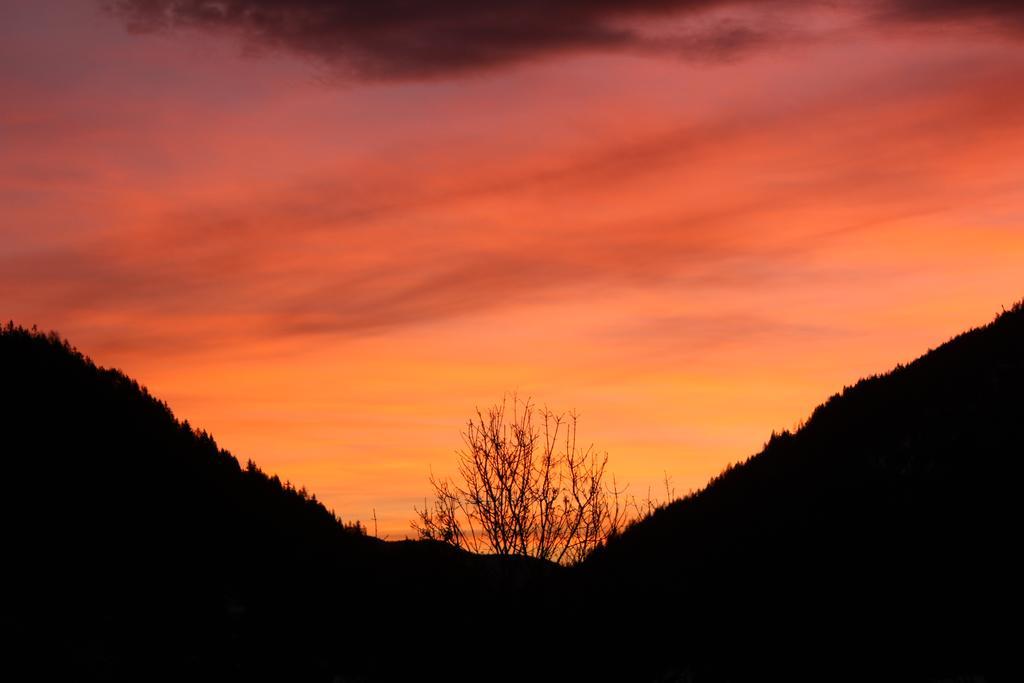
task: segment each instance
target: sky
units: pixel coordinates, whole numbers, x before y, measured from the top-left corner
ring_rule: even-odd
[[[579,417],[578,438],[609,454],[609,468],[638,495],[664,496],[666,475],[677,495],[699,488],[722,468],[757,452],[772,432],[793,428],[842,386],[911,359],[1024,298],[1024,11],[1018,2],[645,0],[354,2],[319,0],[1,0],[0,5],[0,318],[59,332],[99,364],[122,369],[233,454],[310,490],[345,520],[359,519],[392,540],[408,534],[414,506],[430,493],[428,475],[453,473],[466,420],[510,392]]]

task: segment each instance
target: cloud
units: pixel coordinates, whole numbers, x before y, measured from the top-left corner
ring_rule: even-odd
[[[222,345],[230,336],[288,339],[323,333],[353,338],[391,334],[556,301],[581,301],[615,291],[678,286],[688,292],[761,291],[821,280],[859,252],[838,255],[824,267],[816,263],[836,240],[863,245],[867,237],[911,216],[939,216],[951,205],[986,211],[1000,186],[1019,187],[1014,143],[1020,139],[1024,96],[1015,87],[1024,61],[1005,45],[976,52],[932,50],[906,63],[882,60],[876,71],[843,81],[826,93],[725,109],[707,115],[643,117],[639,127],[630,118],[597,140],[556,145],[538,131],[536,147],[518,145],[489,165],[490,150],[441,144],[404,149],[399,164],[358,156],[301,174],[217,192],[159,194],[164,184],[147,185],[153,196],[127,197],[139,207],[113,216],[110,229],[31,235],[25,229],[0,257],[0,296],[12,314],[45,326],[71,320],[100,321],[113,339],[127,327],[142,347],[165,333]],[[40,195],[39,205],[67,206],[49,197],[72,196],[94,211],[95,184],[69,194]],[[689,320],[661,322],[697,330],[742,327],[743,322],[725,319],[703,326]],[[70,211],[57,225],[76,222],[84,210]],[[831,63],[817,63],[809,72],[832,73]],[[247,147],[232,163],[251,164]],[[121,178],[96,165],[97,178]],[[18,166],[12,181],[26,181]],[[54,159],[72,147],[61,143]]]
[[[757,313],[743,312],[684,314],[646,317],[606,328],[600,334],[610,343],[624,344],[631,348],[651,347],[647,351],[661,355],[667,348],[676,353],[691,353],[732,346],[743,348],[752,343],[763,344],[770,340],[802,338],[820,341],[840,336],[845,331],[833,325],[813,324],[787,321]]]
[[[129,30],[137,32],[195,29],[239,35],[248,51],[284,50],[325,63],[340,75],[367,80],[417,80],[458,75],[578,51],[628,51],[673,53],[691,59],[729,59],[773,40],[771,33],[760,26],[748,25],[736,17],[704,18],[672,35],[651,36],[636,24],[645,20],[680,15],[698,16],[722,6],[747,4],[714,0],[568,0],[554,3],[543,0],[442,0],[410,3],[399,0],[364,2],[313,0],[107,0],[103,5],[123,19]]]
[[[1024,30],[1024,4],[1017,0],[898,0],[894,2],[880,2],[876,16],[877,20],[884,22],[939,23],[967,21],[997,22],[1004,30],[1019,31]]]
[[[940,80],[913,68],[884,86],[859,87],[773,115],[762,112],[755,127],[744,116],[720,117],[622,139],[549,160],[546,156],[483,172],[468,159],[426,175],[437,152],[406,156],[402,167],[336,169],[289,186],[181,205],[170,199],[116,231],[59,245],[40,242],[0,254],[0,290],[15,309],[51,312],[54,320],[108,320],[110,329],[133,326],[149,342],[162,329],[195,331],[192,337],[221,345],[229,335],[289,338],[315,334],[364,337],[550,301],[574,301],[615,290],[679,285],[690,293],[750,290],[825,281],[815,259],[835,240],[917,216],[936,216],[946,205],[985,206],[999,183],[1019,177],[1006,141],[1019,140],[1024,98],[1013,89],[1020,66],[1000,58],[990,72],[968,59],[969,69],[929,61]],[[748,321],[724,318],[708,322],[658,317],[664,331],[678,324],[715,343],[718,333],[746,334]]]
[[[815,39],[813,31],[797,27],[813,24],[811,14],[822,11],[838,12],[875,28],[900,28],[910,25],[996,24],[996,30],[1024,29],[1024,5],[1015,0],[971,2],[956,0],[819,1],[798,3],[791,0],[603,0],[436,0],[431,2],[328,0],[104,0],[103,5],[124,21],[129,30],[142,33],[186,29],[195,29],[240,37],[248,53],[282,50],[324,63],[341,78],[365,80],[420,80],[457,76],[575,52],[622,52],[668,55],[694,61],[727,61],[773,46],[809,43]]]

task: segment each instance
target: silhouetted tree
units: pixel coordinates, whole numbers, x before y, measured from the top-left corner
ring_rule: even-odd
[[[564,564],[577,563],[612,536],[620,532],[630,519],[630,511],[639,509],[606,476],[608,455],[577,444],[577,415],[558,414],[513,396],[470,419],[463,437],[466,448],[459,451],[458,482],[430,475],[435,499],[416,512],[417,518],[411,523],[422,539],[439,540],[470,551],[533,557]]]

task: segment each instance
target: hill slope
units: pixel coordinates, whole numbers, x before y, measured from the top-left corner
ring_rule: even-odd
[[[721,474],[699,493],[661,509],[590,558],[574,578],[607,596],[608,605],[629,606],[607,617],[628,620],[659,614],[670,618],[668,629],[626,640],[627,659],[652,662],[652,671],[694,670],[712,678],[889,678],[908,680],[978,675],[996,678],[1009,668],[1019,671],[1018,655],[1005,626],[1017,613],[1021,563],[1014,557],[1020,537],[1020,461],[1024,453],[1024,309],[1019,305],[986,327],[965,333],[906,366],[856,383],[820,406],[796,433],[774,434],[761,453]]]
[[[413,542],[384,543],[340,522],[315,499],[250,466],[242,467],[209,436],[177,421],[168,408],[120,372],[99,368],[55,335],[44,335],[10,325],[0,330],[0,426],[2,430],[2,530],[10,578],[2,618],[8,655],[26,658],[41,680],[70,674],[77,680],[230,680],[333,681],[337,675],[398,678],[425,665],[392,654],[414,645],[443,652],[451,635],[441,629],[411,633],[439,614],[457,614],[484,593],[496,597],[519,580],[518,569],[436,544]]]

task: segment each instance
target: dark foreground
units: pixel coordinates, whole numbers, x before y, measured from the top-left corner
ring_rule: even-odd
[[[820,406],[797,433],[774,434],[761,453],[722,474],[703,491],[661,509],[574,569],[469,555],[435,543],[383,543],[336,519],[312,497],[237,461],[119,372],[97,368],[60,339],[9,326],[0,335],[4,564],[8,568],[2,620],[5,663],[28,666],[33,679],[101,681],[175,680],[262,681],[506,680],[724,681],[729,680],[1021,680],[1019,648],[1010,628],[1019,613],[1020,460],[1024,453],[1024,311],[1019,306],[984,328],[971,331],[887,375],[866,379]]]

